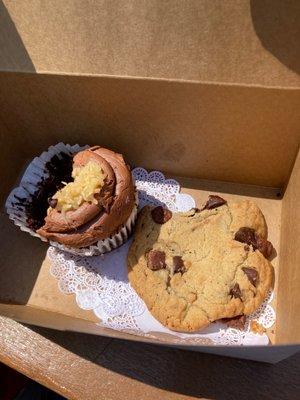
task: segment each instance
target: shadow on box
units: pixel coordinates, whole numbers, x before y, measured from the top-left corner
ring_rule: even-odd
[[[250,0],[251,14],[254,28],[258,37],[265,49],[278,59],[279,61],[290,69],[299,74],[300,72],[300,48],[299,44],[300,28],[300,4],[298,0],[283,1],[265,0]]]
[[[23,160],[18,154],[26,153],[28,146],[26,138],[14,141],[16,134],[11,132],[6,125],[1,119],[1,154],[0,167],[2,170],[9,169],[13,164],[12,174],[4,180],[1,176],[0,188],[0,202],[1,206],[0,213],[0,229],[1,235],[0,260],[5,260],[5,263],[1,262],[0,284],[1,288],[6,288],[5,293],[1,292],[1,301],[8,303],[12,302],[20,304],[26,304],[30,296],[40,269],[41,264],[45,257],[47,248],[38,241],[25,234],[15,227],[8,219],[4,209],[4,203],[10,189],[13,185],[18,174],[24,165]],[[2,52],[7,55],[4,66],[8,70],[23,70],[29,72],[35,72],[35,68],[32,62],[20,36],[3,2],[4,1],[0,1],[0,44]],[[26,279],[21,278],[26,270]]]
[[[0,40],[1,54],[3,49],[6,56],[7,56],[5,60],[1,60],[1,65],[5,66],[7,70],[15,70],[31,72],[35,72],[36,70],[19,34],[12,19],[11,18],[7,9],[4,4],[2,0],[0,0]]]
[[[48,246],[37,239],[19,230],[8,218],[5,212],[1,210],[0,219],[0,230],[1,236],[0,257],[1,263],[0,272],[0,286],[2,289],[1,298],[1,302],[8,304],[12,303],[22,305],[27,304],[37,279],[42,263],[45,259]]]
[[[286,395],[286,387],[294,387],[300,372],[300,353],[273,365],[259,362],[235,359],[156,345],[105,338],[92,335],[70,332],[66,333],[49,329],[36,327],[29,327],[34,331],[72,352],[99,366],[164,390],[195,397],[228,400],[243,398],[250,400],[269,399],[272,392],[272,398],[284,399]],[[295,386],[295,390],[289,390],[289,400],[297,399],[297,391]],[[105,339],[108,343],[102,346]],[[224,386],[229,389],[224,391]]]

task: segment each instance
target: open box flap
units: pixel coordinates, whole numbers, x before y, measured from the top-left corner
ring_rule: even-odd
[[[29,2],[17,2],[13,0],[4,0],[0,6],[0,70],[5,71],[68,73],[162,78],[184,80],[220,82],[283,87],[300,87],[300,80],[298,75],[300,68],[300,59],[298,42],[299,32],[299,2],[296,0],[285,2],[278,0],[221,1],[215,2],[210,0],[174,1],[146,1],[132,0],[121,3],[117,1],[77,1],[71,0],[44,2],[33,0]]]

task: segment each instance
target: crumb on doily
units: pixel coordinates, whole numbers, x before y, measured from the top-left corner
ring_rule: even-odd
[[[265,333],[266,333],[266,329],[260,324],[256,321],[251,321],[250,324],[250,329],[253,333],[257,333],[261,335]]]
[[[244,315],[240,315],[232,318],[224,318],[220,320],[221,322],[226,324],[227,326],[235,329],[242,330],[245,328],[246,320],[246,316]]]

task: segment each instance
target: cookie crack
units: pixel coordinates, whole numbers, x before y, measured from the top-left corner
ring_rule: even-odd
[[[233,222],[233,217],[232,213],[228,204],[227,205],[227,210],[230,218],[230,222],[228,226],[228,231],[230,234],[231,230],[231,226]]]
[[[209,315],[204,308],[203,308],[198,304],[189,303],[188,302],[187,307],[184,314],[182,318],[182,321],[184,321],[187,317],[189,311],[192,305],[195,307],[196,307],[201,310],[206,317],[209,323],[213,322],[212,321],[209,316]]]
[[[170,291],[171,289],[172,294],[176,295],[177,298],[180,299],[184,300],[188,305],[189,303],[185,296],[180,295],[177,291],[173,289],[171,285],[169,285]],[[169,294],[171,294],[170,292]]]
[[[210,284],[208,283],[203,285],[201,291],[198,290],[185,280],[184,279],[185,283],[188,289],[189,289],[197,294],[197,298],[202,296],[205,301],[210,302],[211,300],[207,297],[206,293],[206,289]],[[243,258],[243,260],[236,265],[234,269],[234,275],[233,279],[229,282],[228,286],[228,290],[231,285],[233,285],[237,280],[237,274],[240,266],[244,264],[247,261],[248,257],[248,253],[246,253]],[[194,306],[198,308],[203,312],[207,319],[210,323],[216,320],[215,318],[211,318],[208,312],[199,304],[193,304]],[[187,315],[189,310],[187,310],[186,311],[184,315],[185,319]],[[225,305],[227,301],[223,302],[220,302],[220,304]],[[189,305],[188,309],[189,309],[192,304],[189,304]]]
[[[238,263],[236,267],[235,268],[234,278],[232,283],[237,282],[237,279],[236,279],[238,271],[238,268],[241,266],[247,261],[248,257],[248,252],[247,252],[242,262]]]
[[[191,303],[188,303],[189,306],[187,311],[186,311],[183,319],[185,319],[191,306],[197,307],[199,309],[203,312],[209,322],[213,322],[212,321],[209,315],[205,309],[199,304],[195,304],[193,303],[197,300],[196,299]],[[203,295],[204,298],[207,299],[205,295],[204,296],[204,291],[205,287],[204,286],[201,292],[196,288],[192,286],[185,280],[184,279],[186,286],[192,291],[190,292],[194,292],[197,294],[197,298],[198,300],[198,297]]]
[[[239,283],[237,281],[237,275],[239,271],[238,271],[240,266],[244,265],[247,260],[249,255],[248,252],[247,252],[242,262],[241,262],[235,267],[235,271],[233,281],[230,283],[232,283],[232,287],[235,283]],[[241,299],[241,301],[243,305],[243,310],[245,307],[245,305],[243,299]]]

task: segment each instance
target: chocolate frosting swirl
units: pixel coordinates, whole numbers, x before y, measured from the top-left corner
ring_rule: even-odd
[[[83,166],[91,160],[99,164],[106,175],[105,181],[100,193],[96,197],[98,204],[83,203],[77,210],[71,211],[67,211],[64,215],[53,208],[45,218],[45,223],[41,228],[37,230],[37,233],[50,240],[69,246],[77,248],[86,247],[98,241],[109,237],[116,233],[125,224],[131,213],[135,204],[135,193],[130,170],[124,161],[123,156],[112,151],[99,146],[95,146],[76,154],[73,159],[73,166]]]

